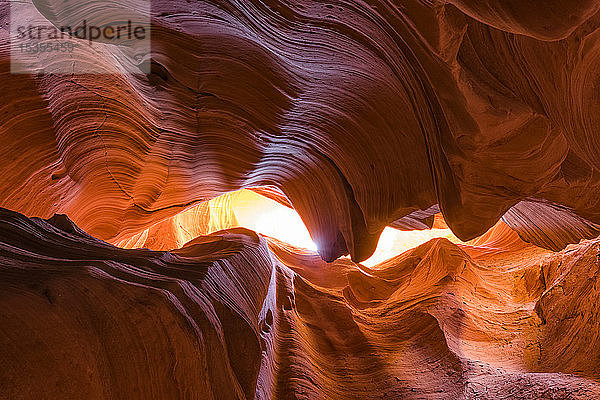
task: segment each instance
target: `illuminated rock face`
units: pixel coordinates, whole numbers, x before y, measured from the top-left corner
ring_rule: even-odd
[[[0,354],[0,398],[20,398],[397,399],[600,398],[598,294],[600,211],[600,91],[600,2],[589,0],[490,0],[333,2],[304,0],[217,2],[152,1],[152,59],[140,59],[140,68],[150,66],[151,74],[115,74],[122,66],[108,46],[85,57],[105,74],[11,75],[8,29],[0,29]],[[233,204],[233,191],[248,188],[298,212],[319,254],[238,226],[261,229]],[[433,230],[420,234],[441,236],[407,251],[392,240],[393,258],[359,265],[374,253],[383,229]],[[60,24],[68,13],[62,0],[39,0],[20,6],[16,18],[25,21],[41,12],[50,23]],[[77,1],[78,12],[93,14],[102,1]],[[0,27],[9,23],[9,2],[0,4]],[[49,54],[39,54],[41,61],[54,62]]]
[[[541,199],[562,206],[586,225],[600,222],[597,169],[600,165],[596,84],[600,59],[596,1],[508,2],[455,1],[451,4],[417,1],[328,4],[303,0],[280,2],[213,3],[153,2],[152,61],[151,75],[116,75],[118,61],[102,53],[89,56],[107,75],[10,75],[7,30],[1,30],[0,81],[4,89],[0,105],[0,132],[3,138],[0,185],[0,204],[31,216],[49,217],[56,212],[66,213],[95,238],[121,240],[196,203],[242,187],[270,185],[282,190],[305,221],[324,259],[330,261],[348,253],[356,260],[364,260],[374,251],[382,228],[409,214],[438,204],[450,228],[463,240],[473,239],[494,225],[513,205],[526,198]],[[46,0],[34,2],[47,18],[59,25],[66,16],[62,1]],[[571,243],[588,230],[573,226],[570,215],[564,228]],[[566,243],[552,239],[554,224],[545,228],[542,243]],[[36,11],[32,4],[15,17],[25,20]],[[93,10],[98,2],[78,2],[79,11]],[[0,10],[3,25],[8,22],[8,4]]]
[[[16,213],[0,210],[0,271],[1,276],[0,323],[2,358],[0,397],[12,399],[154,398],[158,399],[195,398],[252,398],[261,364],[261,324],[269,311],[262,308],[270,283],[273,264],[264,240],[251,231],[238,229],[196,239],[177,251],[169,253],[146,250],[122,250],[92,238],[76,227],[65,216],[55,216],[50,221],[28,219]]]
[[[344,258],[327,265],[317,254],[271,239],[266,240],[242,227],[198,237],[180,249],[169,252],[119,249],[90,237],[61,215],[44,222],[2,209],[0,213],[0,345],[5,367],[0,369],[0,397],[14,399],[53,398],[94,398],[329,399],[420,398],[443,399],[495,399],[513,396],[529,399],[588,399],[600,396],[598,357],[591,356],[600,352],[598,309],[599,293],[594,283],[600,270],[596,256],[599,241],[587,241],[556,254],[525,243],[503,223],[471,245],[455,245],[445,239],[435,239],[370,269]]]

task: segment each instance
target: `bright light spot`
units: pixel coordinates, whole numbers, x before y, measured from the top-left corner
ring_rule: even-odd
[[[248,190],[243,190],[233,193],[231,204],[239,225],[290,244],[294,246],[316,251],[317,247],[312,240],[308,231],[296,211],[267,198]],[[434,229],[426,230],[402,231],[391,228],[385,228],[379,240],[377,248],[373,255],[361,264],[371,267],[420,245],[434,238],[444,237],[455,243],[461,242],[452,233],[450,229]]]
[[[450,229],[436,229],[422,230],[402,231],[386,227],[381,235],[376,249],[373,255],[368,259],[360,263],[368,267],[372,267],[384,261],[401,254],[406,251],[414,248],[432,239],[443,237],[455,243],[461,242],[453,235]]]
[[[235,192],[228,193],[189,209],[119,242],[115,245],[127,248],[145,247],[160,250],[179,248],[188,241],[198,236],[225,229],[241,226],[300,248],[316,251],[317,247],[312,240],[308,231],[299,215],[292,209],[250,190],[240,190]],[[380,238],[376,251],[368,260],[362,262],[365,266],[372,267],[434,238],[444,237],[455,243],[460,242],[449,229],[434,229],[418,231],[401,231],[391,228],[385,228]],[[436,226],[445,226],[444,223]],[[206,213],[208,206],[208,217]]]
[[[312,240],[309,233],[302,220],[299,216],[296,211],[267,198],[246,189],[236,193],[232,201],[232,206],[239,225],[290,244],[294,246],[316,251],[317,247]]]

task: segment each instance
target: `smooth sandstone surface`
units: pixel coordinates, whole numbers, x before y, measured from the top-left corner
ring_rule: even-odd
[[[456,1],[451,3],[410,0],[399,2],[323,2],[297,0],[282,2],[152,2],[152,59],[139,60],[140,67],[151,66],[151,75],[115,75],[120,68],[118,50],[111,47],[81,57],[105,70],[106,74],[60,75],[11,75],[7,28],[0,29],[0,134],[3,140],[0,161],[0,205],[32,216],[49,217],[56,213],[68,214],[85,231],[103,240],[121,240],[195,204],[239,188],[268,186],[284,193],[304,220],[324,260],[331,261],[347,253],[358,262],[370,256],[384,227],[414,212],[438,206],[451,230],[464,241],[482,235],[516,204],[530,198],[549,202],[567,209],[567,242],[577,242],[587,230],[573,225],[573,213],[584,226],[600,222],[599,202],[598,70],[600,66],[596,1]],[[41,12],[48,21],[59,25],[73,10],[54,0],[36,0],[13,17],[25,21]],[[77,11],[94,13],[102,2],[77,1]],[[9,4],[1,4],[0,27],[8,24]],[[530,232],[532,222],[524,218],[516,229]],[[563,247],[566,241],[543,238],[538,244],[553,243]],[[551,238],[556,225],[540,226]],[[59,62],[52,55],[40,54],[48,63]],[[541,235],[525,235],[532,241]]]
[[[599,316],[600,232],[600,2],[589,0],[443,0],[359,1],[266,0],[152,1],[152,58],[139,59],[133,68],[150,68],[151,74],[123,74],[125,46],[107,45],[82,53],[80,61],[102,70],[102,74],[12,74],[8,25],[11,16],[24,22],[36,18],[60,26],[74,11],[59,0],[33,0],[13,9],[6,1],[0,7],[0,398],[15,399],[433,399],[600,399],[600,320]],[[249,191],[276,201],[304,223],[318,252],[260,234],[251,217]],[[424,232],[416,239],[393,239],[391,258],[382,261],[376,250],[391,229]],[[81,0],[70,8],[93,18],[105,1]],[[49,54],[38,55],[48,66],[67,62]],[[135,0],[118,3],[134,9]],[[284,219],[280,231],[292,230]]]
[[[596,257],[599,241],[585,241],[556,254],[521,241],[506,225],[500,224],[475,243],[459,245],[437,238],[370,269],[344,258],[328,265],[315,252],[303,250],[239,227],[199,237],[170,252],[141,249],[121,249],[92,238],[61,214],[45,221],[2,209],[0,215],[0,351],[2,359],[0,397],[14,399],[52,398],[311,399],[487,399],[510,398],[533,399],[588,399],[600,396],[600,385],[597,381],[599,341],[598,292],[595,284],[600,268]]]

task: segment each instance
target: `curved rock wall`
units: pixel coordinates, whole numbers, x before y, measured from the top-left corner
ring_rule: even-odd
[[[120,249],[88,236],[64,216],[54,216],[51,220],[28,219],[19,214],[2,209],[0,213],[0,344],[2,355],[0,397],[9,399],[150,398],[174,399],[181,398],[234,399],[253,398],[261,362],[261,343],[259,321],[264,319],[268,310],[261,310],[269,287],[273,264],[264,240],[249,230],[236,229],[209,236],[200,237],[173,253]]]
[[[556,254],[515,240],[516,234],[502,224],[478,243],[458,246],[438,238],[370,269],[345,259],[325,264],[317,254],[238,228],[195,238],[180,249],[169,252],[119,249],[90,237],[61,215],[42,221],[5,210],[0,211],[0,350],[4,367],[0,369],[0,397],[15,399],[49,398],[298,399],[588,399],[600,396],[598,377],[597,302],[598,240],[583,242]],[[486,251],[501,243],[513,243],[501,252]]]
[[[9,73],[8,31],[0,31],[0,81],[6,93],[0,101],[0,132],[2,137],[0,205],[33,216],[49,217],[56,212],[66,213],[89,233],[102,239],[123,239],[196,203],[239,188],[272,185],[283,191],[306,223],[324,259],[329,261],[348,253],[356,260],[364,260],[373,252],[383,227],[411,213],[438,204],[450,228],[464,241],[482,234],[520,200],[532,197],[562,205],[581,218],[598,223],[598,175],[600,143],[597,139],[598,18],[596,2],[479,2],[377,1],[368,3],[295,0],[283,2],[152,2],[152,59],[140,60],[141,66],[151,65],[151,75],[118,75],[119,61],[109,50],[85,55],[107,74],[85,75],[13,75]],[[52,22],[59,23],[67,16],[59,1],[44,0],[22,7],[16,17],[26,20],[39,10]],[[91,11],[99,2],[77,2],[80,12]],[[1,25],[8,23],[8,4],[0,8]]]
[[[96,18],[104,0],[1,2],[0,8],[0,397],[14,399],[64,398],[253,399],[600,399],[597,278],[600,261],[600,143],[599,126],[600,14],[598,1],[438,0],[384,0],[152,1],[152,54],[125,66],[126,44],[101,44],[76,55],[101,74],[11,74],[9,19],[61,24],[74,12]],[[298,211],[318,248],[318,254],[240,227],[225,194],[246,187]],[[449,227],[463,243],[435,239],[371,267],[356,263],[370,258],[386,225],[405,230]],[[41,52],[38,62],[68,68],[71,61]],[[127,66],[151,73],[122,74]],[[118,3],[135,11],[133,0]]]

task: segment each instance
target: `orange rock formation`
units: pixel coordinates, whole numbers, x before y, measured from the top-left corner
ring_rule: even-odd
[[[600,320],[599,315],[600,229],[600,2],[589,0],[398,0],[349,1],[277,0],[152,1],[152,51],[133,66],[151,73],[122,74],[121,47],[107,44],[76,56],[102,70],[101,74],[12,74],[9,22],[41,20],[60,26],[72,13],[95,15],[111,1],[34,0],[0,5],[0,287],[0,398],[14,399],[524,399],[600,399]],[[318,252],[303,248],[276,234],[298,228],[292,219],[302,219]],[[261,230],[259,208],[279,210],[274,233]],[[73,62],[40,52],[39,59],[47,63]],[[385,251],[379,239],[383,231],[391,235]],[[118,3],[134,9],[135,0]]]

